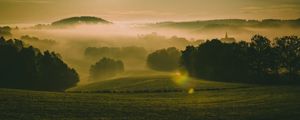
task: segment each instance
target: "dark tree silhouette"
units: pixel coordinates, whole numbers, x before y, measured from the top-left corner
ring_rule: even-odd
[[[300,41],[299,37],[295,36],[287,36],[275,39],[273,43],[265,37],[259,35],[255,35],[251,40],[251,42],[249,43],[242,41],[238,43],[223,43],[219,40],[212,40],[205,43],[201,44],[197,47],[192,46],[188,46],[182,53],[181,60],[181,65],[188,71],[191,76],[201,78],[213,80],[224,81],[242,82],[265,83],[273,83],[282,82],[283,80],[287,83],[292,83],[296,82],[299,78],[300,66]]]
[[[96,64],[91,66],[90,71],[90,80],[94,80],[105,79],[116,76],[118,74],[124,72],[124,66],[123,62],[119,60],[115,60],[108,58],[103,58],[96,63]]]
[[[282,72],[287,75],[287,79],[297,79],[297,76],[299,76],[300,66],[300,38],[296,36],[287,36],[280,38],[276,38],[275,41],[276,41],[275,46],[276,54],[277,52],[279,62],[276,63],[279,63],[278,68],[281,68],[279,72]]]
[[[0,64],[0,87],[5,88],[27,89],[31,90],[52,91],[63,91],[68,88],[75,86],[79,79],[78,75],[75,70],[68,67],[60,58],[56,53],[47,51],[42,53],[37,49],[31,46],[29,47],[24,47],[23,41],[17,40],[10,40],[6,41],[4,38],[0,38],[0,57],[1,55]]]
[[[160,71],[171,71],[176,70],[179,66],[179,62],[181,54],[181,52],[177,49],[174,47],[170,47],[172,48],[158,50],[148,55],[147,62],[148,67],[150,67],[152,69]]]

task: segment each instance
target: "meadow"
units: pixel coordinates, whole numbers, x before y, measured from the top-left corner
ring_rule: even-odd
[[[4,89],[0,89],[0,118],[4,120],[17,119],[40,120],[54,119],[59,120],[124,120],[179,120],[197,120],[201,119],[210,120],[236,120],[240,119],[247,120],[279,120],[283,119],[288,120],[298,120],[300,112],[300,88],[296,85],[267,86],[230,83],[215,82],[203,80],[189,80],[184,84],[179,85],[173,77],[161,74],[162,75],[144,75],[136,77],[123,77],[110,80],[95,82],[69,89],[65,92],[41,92],[22,90]],[[187,83],[193,83],[194,86],[188,86]]]

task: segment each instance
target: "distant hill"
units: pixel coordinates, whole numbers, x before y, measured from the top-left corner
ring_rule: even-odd
[[[82,16],[80,17],[73,17],[67,18],[53,22],[51,25],[54,26],[70,26],[84,24],[111,24],[112,22],[105,20],[101,18],[90,16]]]
[[[221,19],[219,20],[215,20],[195,21],[175,22],[162,22],[154,24],[150,24],[151,27],[160,27],[169,28],[188,29],[203,29],[210,29],[229,28],[239,28],[243,27],[260,28],[274,28],[284,26],[299,28],[300,28],[300,19],[290,20],[270,19],[266,19],[259,21],[260,20],[255,20],[235,19]]]

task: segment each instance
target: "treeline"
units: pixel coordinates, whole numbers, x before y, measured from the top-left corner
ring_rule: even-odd
[[[181,65],[188,71],[190,75],[194,77],[212,80],[237,82],[270,83],[282,82],[283,81],[287,83],[294,82],[299,82],[300,76],[300,38],[296,36],[288,36],[277,38],[272,41],[265,37],[259,35],[255,35],[251,40],[251,42],[247,42],[243,41],[236,43],[223,43],[219,40],[215,39],[207,42],[196,47],[192,46],[189,46],[183,51],[181,59]]]
[[[3,88],[30,89],[29,90],[55,91],[63,91],[68,88],[75,86],[78,81],[79,83],[79,78],[77,72],[62,61],[59,55],[53,52],[46,51],[42,53],[40,50],[31,46],[26,48],[21,40],[6,40],[2,37],[0,40],[0,57],[1,55],[0,64],[0,87]]]

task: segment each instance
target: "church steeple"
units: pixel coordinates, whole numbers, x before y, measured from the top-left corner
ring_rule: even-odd
[[[228,31],[227,33],[226,31],[225,38],[221,38],[221,42],[222,41],[226,43],[232,43],[236,41],[235,38],[231,37],[228,36]]]

